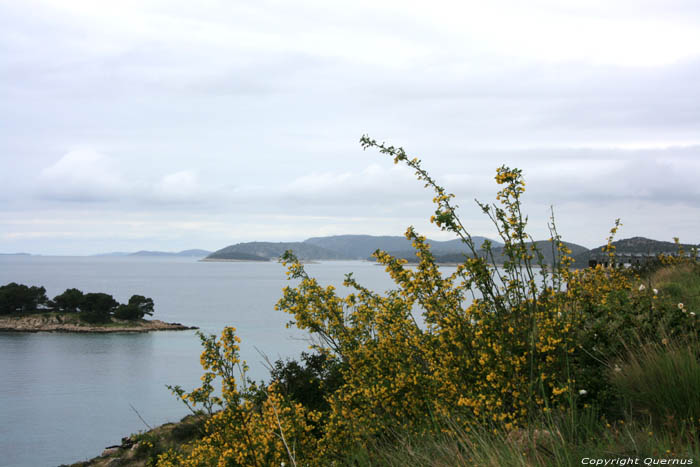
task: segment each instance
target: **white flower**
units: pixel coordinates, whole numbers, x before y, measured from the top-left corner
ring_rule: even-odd
[[[684,310],[684,306],[683,303],[678,303],[678,309],[682,311]]]
[[[695,316],[695,312],[690,311],[692,312],[688,313],[693,316]]]
[[[646,286],[645,288],[644,284],[642,284],[640,285],[638,290],[641,291],[645,290]]]
[[[655,287],[653,290],[654,295],[658,295],[658,291]]]
[[[584,389],[580,389],[582,390],[579,390],[579,394],[582,395],[586,395],[587,393],[588,392]]]

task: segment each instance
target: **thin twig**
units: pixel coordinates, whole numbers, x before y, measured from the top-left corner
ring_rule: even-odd
[[[284,445],[291,462],[294,467],[297,466],[295,458],[290,449],[285,438],[284,433],[275,404],[268,395],[268,401],[269,401],[274,413],[278,427],[280,431],[280,437]]]
[[[146,426],[149,430],[151,430],[153,429],[143,418],[140,414],[134,407],[130,402],[129,404],[130,408],[134,411],[139,418]]]

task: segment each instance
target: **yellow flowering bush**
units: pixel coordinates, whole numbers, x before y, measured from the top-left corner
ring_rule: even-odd
[[[279,465],[299,458],[314,459],[320,454],[317,431],[321,414],[282,397],[274,381],[265,387],[259,387],[246,378],[247,365],[239,359],[240,340],[235,334],[235,328],[225,327],[219,339],[199,333],[204,349],[201,355],[201,364],[205,371],[200,387],[188,392],[178,386],[170,387],[171,391],[192,409],[199,405],[205,408],[210,416],[205,426],[206,436],[177,452],[172,450],[159,457],[158,466],[258,466]],[[215,389],[212,383],[217,379],[221,380],[220,395],[215,395]],[[239,372],[239,379],[234,375]]]
[[[682,333],[696,333],[694,323],[669,321],[667,308],[656,306],[656,293],[639,287],[640,277],[623,269],[607,268],[572,269],[573,261],[552,220],[550,226],[554,265],[547,265],[526,230],[527,218],[521,211],[521,198],[526,189],[521,170],[499,167],[495,179],[500,188],[494,204],[478,204],[494,225],[504,245],[497,258],[489,241],[478,247],[456,213],[455,199],[422,168],[420,159],[409,159],[404,150],[362,137],[363,148],[374,148],[413,169],[419,179],[435,192],[435,212],[430,221],[461,239],[470,252],[449,276],[441,273],[425,237],[409,227],[405,235],[412,242],[419,263],[413,266],[380,250],[373,254],[397,285],[395,289],[381,295],[364,287],[348,273],[344,283],[352,292],[340,297],[333,286],[324,287],[307,274],[302,264],[289,252],[282,257],[290,279],[297,281],[295,287],[285,287],[276,308],[293,316],[292,324],[314,336],[314,349],[339,368],[343,379],[328,393],[324,411],[310,410],[279,393],[273,381],[261,399],[259,390],[237,387],[232,368],[240,364],[235,334],[227,327],[220,341],[203,337],[202,366],[206,369],[202,387],[188,393],[177,387],[172,390],[187,403],[204,405],[212,414],[207,437],[184,454],[168,453],[161,458],[161,465],[271,465],[290,458],[298,465],[324,465],[343,458],[343,453],[370,438],[397,431],[412,433],[454,427],[468,431],[475,423],[510,430],[546,413],[613,399],[604,382],[608,363],[626,342],[634,338],[659,339],[666,326]],[[618,220],[608,240],[607,254],[614,256],[613,237],[619,226]],[[212,383],[219,376],[222,380],[222,396],[215,396]],[[213,406],[223,407],[214,414]]]

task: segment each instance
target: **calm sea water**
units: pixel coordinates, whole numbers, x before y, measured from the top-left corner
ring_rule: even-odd
[[[131,406],[152,426],[178,420],[189,412],[165,388],[165,384],[179,384],[186,388],[195,388],[202,373],[199,363],[200,345],[194,330],[143,334],[86,335],[54,333],[0,333],[0,466],[52,466],[84,460],[99,455],[106,445],[119,444],[121,437],[147,429]],[[282,266],[276,263],[216,263],[177,258],[109,257],[30,257],[0,256],[0,285],[15,282],[46,287],[48,296],[52,297],[73,286],[85,292],[107,292],[123,303],[134,293],[153,298],[156,306],[154,318],[197,326],[207,333],[217,333],[226,325],[235,326],[242,341],[242,355],[252,368],[250,374],[255,380],[265,379],[267,374],[258,350],[272,359],[297,356],[309,347],[304,333],[284,327],[290,316],[272,309],[285,285],[289,285]],[[361,283],[375,290],[388,290],[393,284],[382,268],[367,262],[335,261],[307,265],[307,271],[322,283],[340,286],[346,272],[352,272]]]

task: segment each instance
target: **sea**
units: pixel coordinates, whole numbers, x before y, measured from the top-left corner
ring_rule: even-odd
[[[201,347],[196,331],[161,331],[141,334],[0,333],[0,466],[27,467],[55,466],[87,460],[100,454],[107,446],[120,444],[121,438],[167,422],[176,422],[189,413],[188,409],[169,392],[165,385],[179,385],[186,389],[197,388],[202,372],[199,362]],[[242,340],[241,355],[250,367],[249,376],[256,381],[267,380],[266,360],[296,358],[310,346],[309,336],[296,328],[284,326],[292,317],[274,309],[284,286],[296,284],[286,278],[284,266],[275,262],[203,262],[196,259],[175,257],[107,257],[0,256],[0,286],[12,282],[45,287],[50,298],[69,288],[77,288],[85,292],[106,292],[122,303],[137,294],[153,298],[155,305],[154,319],[199,327],[205,334],[219,334],[225,326],[234,326]],[[305,265],[306,270],[322,284],[336,286],[341,294],[348,292],[342,285],[345,274],[352,272],[357,281],[376,292],[393,288],[393,283],[383,268],[367,261],[327,261]]]

